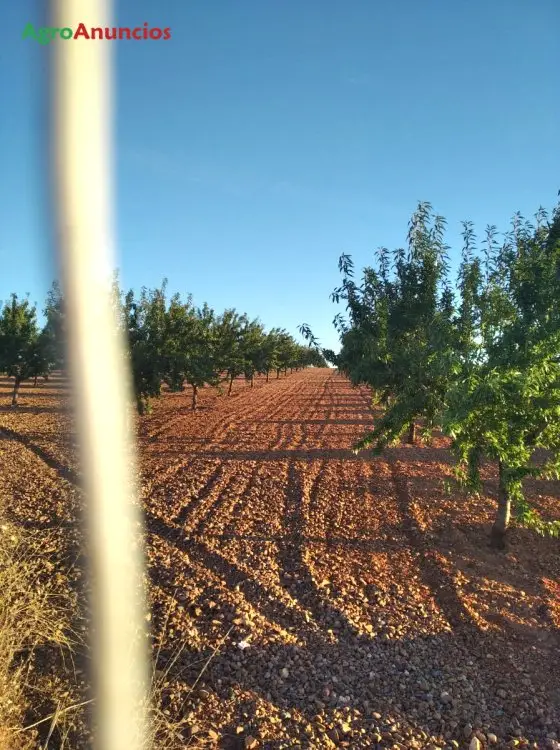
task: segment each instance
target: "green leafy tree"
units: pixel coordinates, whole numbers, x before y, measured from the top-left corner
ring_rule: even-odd
[[[277,336],[277,345],[278,343],[277,353],[276,368],[277,378],[279,378],[281,372],[287,373],[288,368],[293,367],[293,364],[297,356],[297,345],[292,336],[286,331],[281,329]]]
[[[334,352],[334,350],[327,348],[318,353],[322,356],[325,361],[326,365],[330,363],[340,371],[339,355]]]
[[[460,461],[460,478],[472,491],[480,490],[480,460],[486,458],[497,461],[499,478],[497,515],[492,530],[492,539],[495,546],[503,547],[513,508],[518,520],[542,533],[560,534],[560,523],[545,523],[528,504],[523,493],[523,480],[526,476],[559,478],[560,472],[560,258],[560,240],[555,234],[558,223],[558,208],[549,225],[545,211],[539,209],[536,227],[526,223],[516,214],[511,232],[502,246],[497,248],[494,227],[487,230],[485,275],[474,284],[472,325],[475,356],[465,360],[459,375],[449,392],[444,424]],[[539,462],[534,461],[536,449],[543,449],[549,457]]]
[[[42,332],[42,345],[45,357],[51,364],[53,369],[62,369],[65,367],[66,337],[66,330],[65,319],[66,313],[64,300],[59,283],[54,281],[48,293],[46,303],[43,312],[46,322]]]
[[[353,281],[353,267],[349,256],[341,256],[342,286],[333,293],[334,301],[346,300],[348,319],[334,318],[342,346],[335,363],[356,384],[368,384],[386,409],[373,431],[355,446],[356,451],[373,444],[378,453],[408,428],[409,441],[414,438],[415,419],[424,418],[427,436],[438,425],[452,438],[452,447],[459,460],[457,471],[460,481],[471,490],[480,490],[480,467],[483,460],[496,461],[499,479],[497,516],[491,533],[494,544],[503,546],[513,508],[518,521],[543,533],[560,534],[560,523],[543,521],[525,500],[522,483],[526,476],[559,478],[560,472],[560,251],[560,215],[558,207],[550,220],[541,208],[536,216],[536,226],[526,222],[516,214],[511,231],[502,245],[498,245],[496,227],[488,227],[482,258],[476,254],[474,233],[470,222],[463,223],[464,245],[455,296],[447,281],[446,247],[443,243],[443,219],[432,218],[429,205],[421,203],[410,225],[408,254],[401,249],[394,253],[394,274],[390,275],[387,251],[380,250],[377,268],[366,268],[360,286]],[[300,330],[313,346],[320,347],[307,325]],[[547,458],[536,461],[539,449]]]
[[[123,302],[122,317],[127,336],[133,387],[139,414],[148,413],[151,407],[149,399],[160,396],[162,383],[165,373],[166,317],[166,281],[161,288],[150,290],[143,288],[139,298],[135,299],[134,293],[131,289],[126,295]]]
[[[218,341],[218,336],[214,311],[205,304],[202,308],[198,308],[194,315],[194,321],[189,342],[187,365],[185,373],[186,380],[191,386],[193,390],[192,408],[196,410],[198,389],[206,385],[217,387],[220,382],[220,363]]]
[[[310,346],[301,346],[300,344],[299,349],[298,363],[297,367],[300,368],[312,367],[323,368],[328,367],[327,362],[323,354],[316,349]]]
[[[217,344],[218,339],[214,312],[206,305],[198,309],[193,306],[190,296],[186,304],[182,303],[177,295],[171,301],[168,311],[167,337],[165,351],[165,381],[173,391],[183,390],[185,381],[192,389],[192,409],[196,410],[199,389],[207,385],[218,386],[220,381],[220,369],[219,352]]]
[[[244,374],[246,379],[253,388],[255,374],[260,374],[266,371],[267,365],[267,357],[268,353],[266,344],[267,340],[263,325],[257,320],[247,321],[241,332],[241,346],[244,362]]]
[[[246,363],[243,348],[243,332],[248,322],[247,316],[238,314],[234,309],[227,309],[218,319],[216,324],[217,346],[218,360],[221,370],[226,372],[228,384],[228,395],[231,395],[234,380],[245,372]]]
[[[434,216],[429,203],[420,203],[409,224],[408,251],[399,249],[394,252],[394,274],[390,273],[389,252],[382,247],[377,256],[377,267],[366,267],[360,286],[354,280],[354,270],[351,257],[342,255],[338,265],[343,275],[343,284],[331,295],[334,302],[346,301],[348,321],[337,315],[335,322],[341,338],[341,350],[336,360],[338,368],[347,375],[354,385],[363,384],[370,386],[375,398],[387,407],[372,431],[355,445],[356,451],[372,446],[377,453],[397,441],[406,430],[408,442],[415,442],[417,420],[424,420],[424,435],[429,435],[440,416],[453,363],[453,295],[447,281],[447,248],[443,239],[445,222],[442,217]]]
[[[263,359],[262,364],[262,368],[259,372],[266,375],[266,380],[268,383],[270,372],[278,368],[279,346],[279,337],[282,329],[274,328],[266,334],[263,344],[262,353]]]
[[[171,299],[165,314],[163,357],[163,379],[173,393],[184,390],[185,378],[194,322],[194,310],[191,297],[188,298],[186,303],[182,302],[179,294],[175,294]]]
[[[30,378],[49,373],[49,362],[45,359],[43,346],[37,322],[36,306],[30,304],[28,299],[20,300],[16,294],[11,294],[11,300],[4,305],[0,318],[0,368],[10,377],[14,377],[14,388],[12,398],[12,405],[17,405],[21,383]]]

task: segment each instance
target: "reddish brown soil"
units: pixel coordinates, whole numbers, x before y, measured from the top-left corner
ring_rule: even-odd
[[[473,500],[445,493],[443,481],[452,477],[452,462],[444,439],[437,437],[431,447],[394,447],[383,458],[352,454],[348,447],[374,422],[367,389],[354,389],[340,376],[328,370],[310,370],[266,383],[261,378],[253,389],[236,382],[231,398],[204,389],[197,413],[190,411],[190,393],[166,394],[138,425],[143,500],[146,516],[155,651],[159,647],[158,675],[182,652],[165,678],[164,701],[170,716],[187,720],[186,747],[258,747],[468,747],[473,732],[497,736],[499,745],[550,747],[560,735],[559,543],[513,527],[507,552],[492,551],[487,540],[494,507],[495,477],[491,466],[486,469],[485,497]],[[63,409],[67,385],[62,378],[23,388],[18,410],[9,407],[8,384],[0,381],[1,497],[17,521],[43,530],[51,548],[70,549],[80,500],[69,416]],[[532,482],[527,493],[547,517],[560,517],[560,485],[552,482]]]

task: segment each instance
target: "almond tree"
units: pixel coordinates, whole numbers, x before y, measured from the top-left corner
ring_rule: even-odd
[[[248,322],[247,316],[238,314],[234,309],[227,309],[218,319],[216,325],[218,359],[221,370],[225,370],[228,382],[228,395],[231,395],[234,379],[245,372],[245,361],[242,344],[243,331]]]
[[[350,257],[342,256],[343,285],[332,296],[346,301],[349,320],[335,319],[342,345],[336,364],[355,383],[369,384],[387,408],[372,432],[355,446],[356,451],[373,444],[377,453],[409,427],[409,440],[414,439],[413,423],[419,416],[425,420],[427,434],[439,424],[452,439],[452,447],[459,459],[458,477],[470,490],[480,488],[480,463],[485,459],[497,462],[499,480],[497,513],[492,532],[493,543],[502,547],[513,508],[518,521],[543,533],[560,534],[560,522],[545,523],[528,504],[523,493],[524,477],[560,477],[560,244],[560,211],[557,207],[550,222],[541,208],[532,227],[516,214],[512,230],[501,247],[497,243],[495,226],[487,229],[484,258],[477,257],[474,250],[475,237],[470,223],[464,223],[464,246],[457,287],[458,309],[447,282],[441,220],[436,217],[430,229],[428,204],[421,204],[411,223],[408,256],[402,250],[395,252],[395,277],[389,276],[385,251],[381,251],[377,269],[365,269],[361,287],[354,283]],[[306,325],[300,330],[316,346],[320,345]],[[536,461],[537,450],[545,451],[546,459]]]
[[[49,363],[44,354],[44,350],[37,322],[36,306],[30,304],[29,299],[19,300],[17,294],[11,294],[11,301],[5,304],[0,315],[0,369],[10,377],[14,377],[14,388],[12,398],[12,405],[17,406],[21,383],[30,378],[49,373]]]
[[[292,367],[297,355],[297,344],[291,335],[283,329],[280,329],[277,336],[277,341],[278,347],[277,351],[276,370],[277,378],[279,378],[282,370],[286,375],[288,367]]]
[[[218,387],[220,380],[220,365],[216,321],[214,311],[205,304],[202,308],[198,308],[193,314],[188,347],[188,355],[185,370],[185,379],[191,386],[193,390],[192,403],[192,408],[196,410],[198,389],[206,385]]]
[[[356,452],[373,445],[377,454],[396,441],[406,431],[409,444],[415,441],[417,420],[423,419],[425,436],[430,434],[440,415],[452,366],[452,319],[454,311],[453,296],[447,281],[447,248],[443,240],[445,221],[442,217],[432,215],[430,203],[420,203],[409,224],[408,251],[401,249],[394,251],[394,274],[390,272],[388,251],[384,248],[379,251],[377,267],[364,268],[362,283],[358,286],[353,279],[354,271],[351,257],[342,255],[338,265],[343,275],[343,284],[331,295],[335,302],[345,300],[349,321],[337,316],[335,322],[341,336],[341,351],[337,358],[339,369],[348,375],[353,384],[370,385],[375,398],[387,407],[373,430],[353,447]]]
[[[176,294],[171,299],[165,313],[163,359],[163,379],[172,392],[179,392],[184,390],[185,374],[190,346],[194,314],[194,310],[190,295],[184,304],[181,300],[180,295]]]
[[[246,323],[243,328],[241,334],[241,348],[245,364],[244,367],[244,375],[252,388],[254,384],[254,377],[256,373],[263,373],[267,366],[267,355],[268,353],[266,345],[267,341],[263,326],[257,319]]]
[[[139,415],[150,412],[150,399],[160,395],[162,381],[165,374],[165,363],[164,356],[166,340],[166,299],[165,295],[166,283],[164,280],[161,288],[152,290],[142,289],[139,299],[135,299],[132,289],[125,295],[122,314],[127,335],[134,393]]]
[[[516,214],[512,231],[500,249],[496,244],[494,227],[487,230],[486,273],[472,297],[478,303],[478,355],[463,363],[459,376],[450,389],[444,423],[460,461],[461,477],[467,486],[476,491],[480,488],[479,464],[483,456],[498,463],[498,509],[492,532],[492,542],[499,547],[503,547],[513,508],[519,521],[543,533],[560,535],[560,523],[545,523],[527,503],[523,491],[523,480],[526,476],[553,478],[560,477],[560,292],[560,210],[556,208],[551,224],[542,208],[536,215],[537,225],[532,227]],[[536,449],[546,450],[548,458],[539,462],[534,461]]]
[[[190,295],[186,303],[182,304],[178,294],[171,300],[167,314],[166,339],[164,358],[164,379],[172,391],[183,391],[185,381],[192,389],[192,410],[196,409],[199,389],[207,385],[218,386],[220,379],[220,364],[218,354],[215,316],[213,311],[206,305],[198,309],[193,306]]]
[[[281,329],[277,328],[273,328],[266,335],[263,343],[262,356],[263,354],[262,369],[259,374],[265,374],[267,383],[269,380],[269,376],[270,372],[277,369],[280,347],[280,337],[282,333]]]
[[[321,352],[317,351],[314,347],[298,345],[298,354],[296,370],[303,368],[310,367],[324,368],[328,366],[324,356]]]
[[[54,281],[48,293],[46,303],[43,312],[46,318],[46,322],[42,332],[43,344],[45,351],[45,356],[52,364],[53,369],[63,369],[65,365],[66,332],[65,325],[65,304],[59,283]]]

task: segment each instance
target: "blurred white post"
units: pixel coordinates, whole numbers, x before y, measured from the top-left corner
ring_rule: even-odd
[[[56,206],[57,242],[63,287],[68,307],[69,367],[73,381],[87,509],[86,514],[92,589],[95,719],[96,747],[100,750],[145,750],[148,746],[145,707],[148,670],[145,607],[143,592],[143,552],[138,543],[140,517],[134,499],[136,493],[133,443],[127,428],[126,405],[130,391],[122,340],[115,334],[115,322],[109,294],[110,275],[115,266],[113,217],[112,102],[113,79],[112,60],[116,41],[58,38],[49,43],[53,61],[53,182]],[[51,0],[51,26],[75,30],[81,21],[88,27],[112,26],[111,0]]]

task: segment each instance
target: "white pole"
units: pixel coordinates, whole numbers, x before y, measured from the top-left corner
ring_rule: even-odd
[[[145,704],[148,671],[142,551],[138,539],[141,521],[134,500],[136,494],[133,443],[127,427],[126,404],[130,396],[129,376],[125,363],[123,343],[116,334],[108,284],[115,261],[114,251],[112,161],[112,58],[115,41],[56,38],[52,43],[54,88],[51,98],[53,113],[54,185],[59,260],[68,315],[69,368],[73,381],[86,503],[87,532],[91,565],[93,676],[95,692],[95,746],[100,750],[145,750],[148,746]],[[81,21],[88,27],[112,26],[111,0],[51,0],[52,27],[76,29]]]

